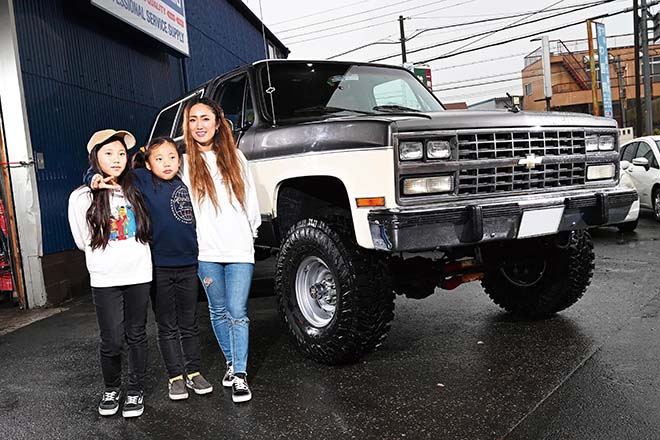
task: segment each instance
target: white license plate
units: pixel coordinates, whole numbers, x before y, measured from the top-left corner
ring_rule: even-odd
[[[557,232],[561,221],[564,209],[564,206],[550,208],[524,211],[523,212],[518,234],[518,238],[530,237],[551,234]]]

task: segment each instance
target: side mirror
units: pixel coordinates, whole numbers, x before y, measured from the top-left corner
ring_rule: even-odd
[[[648,159],[641,157],[637,158],[634,158],[632,162],[633,165],[637,166],[641,166],[644,167],[647,171],[649,168],[649,164]]]
[[[627,170],[631,165],[632,164],[628,161],[624,160],[620,162],[620,168],[623,170]]]

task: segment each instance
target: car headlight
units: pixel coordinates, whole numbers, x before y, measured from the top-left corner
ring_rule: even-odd
[[[598,139],[598,135],[590,135],[586,137],[585,141],[586,151],[597,151],[598,149],[599,140]]]
[[[426,143],[427,151],[427,155],[429,158],[436,159],[449,158],[451,154],[450,145],[450,141],[438,140],[433,141],[429,141]]]
[[[595,180],[612,179],[615,175],[615,164],[605,164],[603,165],[593,165],[587,167],[587,180]]]
[[[400,143],[399,148],[399,156],[401,160],[410,160],[421,159],[423,155],[423,143],[418,141],[405,141]]]
[[[451,192],[453,189],[453,176],[432,176],[434,177],[412,178],[403,179],[403,195],[414,195]]]
[[[605,151],[609,150],[613,150],[614,148],[615,141],[614,140],[614,136],[610,135],[604,135],[599,137],[599,144],[598,146],[599,150]]]

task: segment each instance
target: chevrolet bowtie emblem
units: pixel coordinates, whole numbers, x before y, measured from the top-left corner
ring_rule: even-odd
[[[528,154],[526,158],[518,160],[518,165],[525,166],[530,169],[532,169],[536,167],[534,166],[541,164],[543,159],[542,157],[538,157],[534,154]]]

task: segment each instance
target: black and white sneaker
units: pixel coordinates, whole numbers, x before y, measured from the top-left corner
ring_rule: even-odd
[[[234,403],[246,402],[252,399],[252,394],[248,385],[245,374],[240,374],[234,376],[232,387],[232,399]]]
[[[144,409],[143,396],[143,392],[128,392],[123,407],[122,414],[124,418],[128,418],[142,416]]]
[[[98,408],[99,414],[103,416],[110,416],[116,414],[119,408],[119,402],[121,395],[121,391],[118,389],[107,389],[103,394],[101,401]]]
[[[223,386],[228,388],[232,387],[232,386],[234,379],[234,373],[233,366],[232,364],[228,364],[226,372],[224,376],[223,375],[222,384]]]

